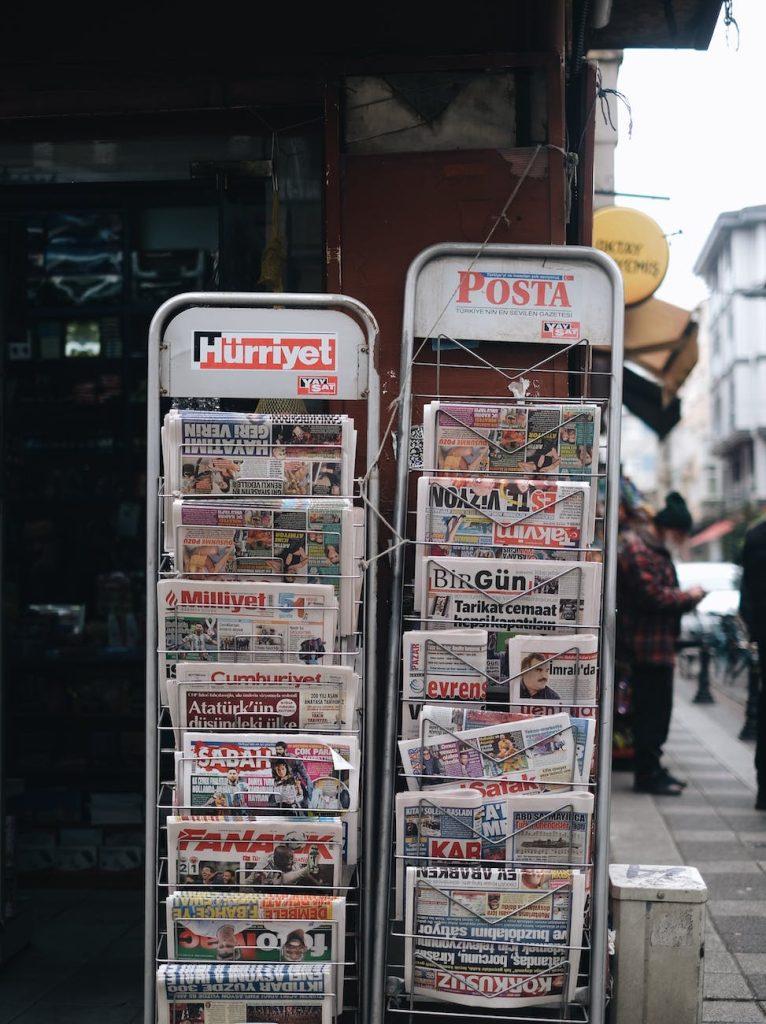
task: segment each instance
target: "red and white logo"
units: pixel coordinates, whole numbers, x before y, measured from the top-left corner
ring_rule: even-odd
[[[580,321],[566,321],[560,322],[544,321],[541,328],[541,338],[545,339],[580,340]]]
[[[297,389],[297,394],[300,395],[322,397],[338,395],[338,380],[337,376],[326,376],[302,376],[298,378]]]
[[[268,335],[210,331],[193,331],[192,365],[199,370],[248,370],[271,371],[336,371],[336,334],[297,335],[275,334]]]
[[[572,309],[570,290],[574,275],[558,274],[528,274],[499,272],[459,271],[456,303],[463,306],[472,305],[496,307],[507,306],[531,309]]]
[[[171,608],[176,606],[178,600],[177,595],[174,591],[169,591],[166,595],[166,605]]]

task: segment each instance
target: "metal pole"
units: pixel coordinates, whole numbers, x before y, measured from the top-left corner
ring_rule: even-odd
[[[693,700],[694,703],[701,704],[710,704],[715,702],[710,686],[710,648],[706,640],[703,638],[699,646],[700,656],[700,663],[698,681],[698,688]]]
[[[757,643],[749,643],[746,648],[748,661],[748,692],[744,725],[739,734],[739,739],[747,741],[757,740],[758,735],[759,713],[758,715],[761,683],[761,678]]]

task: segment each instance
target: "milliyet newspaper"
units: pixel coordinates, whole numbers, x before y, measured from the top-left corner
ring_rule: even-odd
[[[572,785],[575,747],[569,715],[561,713],[542,718],[521,718],[476,729],[449,731],[440,735],[399,741],[400,754],[409,790],[416,790],[423,786],[442,785],[446,787],[462,781],[508,777],[548,785]]]
[[[244,818],[232,815],[224,818],[212,816],[170,816],[167,821],[169,883],[171,890],[188,887],[216,892],[253,887],[283,889],[318,889],[330,892],[341,885],[342,827],[340,819],[324,818],[308,821],[276,819],[268,816]]]
[[[355,631],[357,601],[361,593],[362,570],[356,554],[354,510],[350,499],[285,499],[251,499],[234,502],[227,501],[177,500],[173,502],[173,545],[176,572],[193,579],[207,578],[332,584],[338,597],[341,635]]]
[[[582,551],[592,543],[594,524],[590,517],[589,484],[551,479],[535,479],[447,476],[423,476],[418,479],[416,533],[417,552],[421,556],[484,557],[507,558],[544,557],[535,549],[546,549],[558,559],[578,559],[583,557]],[[422,558],[415,558],[415,601],[419,602],[421,589]]]
[[[425,405],[423,424],[424,433],[423,464],[425,471],[440,470],[469,475],[492,472],[498,475],[551,474],[591,483],[589,520],[595,517],[600,426],[600,410],[596,404],[521,401],[507,404],[473,404],[436,401]]]
[[[424,566],[421,602],[422,627],[431,629],[483,627],[494,633],[504,633],[503,649],[509,633],[528,632],[563,633],[599,623],[601,564],[593,562],[561,562],[541,560],[521,560],[477,559],[442,557],[426,557]]]
[[[589,865],[593,795],[587,792],[499,794],[491,795],[472,790],[429,791],[420,793],[399,793],[396,798],[396,915],[399,919],[403,914],[405,868],[467,861],[498,862],[504,866],[556,864],[569,867]]]
[[[265,1024],[332,1024],[336,1010],[332,968],[325,963],[190,963],[162,964],[157,973],[157,1024],[238,1024],[261,1022]]]
[[[177,739],[187,730],[227,729],[235,731],[285,729],[307,732],[319,730],[337,733],[353,728],[359,692],[359,677],[349,666],[301,665],[277,663],[262,663],[247,665],[235,662],[179,662],[175,668],[176,676],[167,680],[168,701]]]
[[[303,895],[268,893],[213,893],[202,891],[186,891],[171,893],[166,900],[168,955],[170,960],[270,963],[328,964],[332,969],[338,1003],[342,1007],[345,949],[345,898],[317,894]]]
[[[309,665],[331,662],[337,627],[337,599],[332,587],[324,584],[276,583],[251,582],[245,583],[196,580],[162,580],[157,583],[159,662],[159,679],[163,703],[169,703],[165,679],[173,674],[176,662],[285,662]]]
[[[181,750],[176,752],[176,804],[184,813],[206,807],[205,812],[272,808],[303,816],[314,814],[338,814],[343,818],[346,859],[349,864],[356,864],[357,844],[360,750],[357,736],[320,734],[197,733],[186,732]]]
[[[576,633],[564,636],[538,636],[519,634],[507,640],[509,696],[510,703],[523,708],[528,705],[551,704],[570,706],[596,706],[598,702],[598,638],[595,634]]]
[[[416,630],[404,632],[402,638],[403,680],[402,738],[408,739],[418,735],[417,720],[423,703],[433,701],[460,702],[464,701],[481,702],[487,698],[487,652],[488,636],[484,629],[469,630]]]
[[[543,707],[526,706],[512,711],[493,710],[472,707],[460,708],[448,708],[438,705],[424,705],[421,715],[420,734],[426,739],[438,739],[448,732],[463,734],[490,726],[527,722],[554,716],[558,722],[563,711],[562,706],[549,704]],[[589,782],[595,751],[595,734],[597,717],[593,708],[574,708],[570,711],[587,711],[587,714],[567,714],[569,729],[574,745],[573,761],[570,765],[569,785],[585,785]]]
[[[417,998],[457,1003],[485,1009],[554,1004],[574,998],[582,941],[584,902],[583,872],[562,869],[467,867],[432,867],[406,869],[405,989]]]

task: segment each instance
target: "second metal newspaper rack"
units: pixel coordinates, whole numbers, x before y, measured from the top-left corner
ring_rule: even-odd
[[[174,297],[159,308],[150,326],[148,359],[147,514],[146,783],[144,1024],[156,1024],[156,969],[170,958],[163,906],[170,887],[166,818],[175,809],[183,814],[195,809],[172,802],[175,731],[158,683],[158,656],[165,648],[158,635],[158,580],[194,579],[217,570],[215,566],[184,573],[164,554],[163,523],[169,496],[162,477],[161,432],[163,409],[192,405],[199,400],[229,401],[254,413],[257,400],[273,400],[274,408],[283,412],[290,400],[328,399],[349,404],[357,428],[365,420],[360,475],[351,466],[352,492],[336,496],[360,499],[361,516],[353,516],[353,585],[352,630],[337,644],[332,662],[353,667],[360,677],[362,711],[336,732],[358,737],[361,752],[359,821],[362,825],[356,873],[331,891],[346,898],[347,933],[343,961],[330,965],[334,978],[345,972],[345,1005],[333,1008],[338,1024],[364,1024],[372,923],[370,875],[373,869],[371,820],[375,811],[368,780],[375,764],[374,730],[364,726],[365,709],[375,708],[377,687],[376,628],[378,517],[370,512],[378,506],[379,387],[376,363],[378,327],[366,306],[348,296],[319,294],[188,293]],[[221,651],[232,651],[231,660],[241,660],[235,633],[219,642]],[[321,813],[323,789],[313,813]],[[276,728],[270,731],[289,737],[289,731]],[[268,353],[254,357],[259,346]]]
[[[384,855],[378,870],[372,931],[381,947],[370,969],[370,1022],[517,1021],[604,1022],[608,997],[608,865],[620,429],[622,393],[622,282],[615,262],[596,250],[576,247],[444,244],[425,249],[409,267],[405,293],[397,444],[398,457],[392,555],[393,595],[382,729],[379,836]],[[590,775],[590,754],[579,754],[582,769],[577,777],[573,744],[571,775],[555,811],[570,821],[557,861],[523,838],[524,826],[510,830],[504,858],[485,839],[479,855],[498,867],[581,867],[590,879],[589,908],[579,907],[582,932],[573,917],[575,879],[566,902],[567,945],[537,941],[541,936],[518,936],[525,941],[504,942],[483,938],[468,940],[478,965],[500,947],[525,947],[529,953],[545,948],[543,969],[525,979],[533,985],[550,975],[551,1006],[524,1006],[524,1000],[498,999],[476,981],[478,999],[466,999],[466,967],[459,979],[450,966],[449,938],[433,940],[434,961],[423,952],[419,961],[452,990],[450,1001],[424,1001],[411,995],[417,967],[404,946],[415,948],[417,909],[424,899],[461,907],[460,881],[451,882],[455,869],[486,862],[448,854],[422,856],[424,838],[435,827],[439,792],[422,785],[427,773],[451,780],[476,778],[474,771],[445,774],[426,764],[424,732],[403,746],[412,765],[397,770],[397,724],[427,702],[402,691],[402,630],[428,629],[433,616],[440,617],[439,596],[429,606],[424,587],[420,611],[414,611],[413,563],[424,554],[436,568],[452,551],[448,524],[445,551],[420,551],[411,503],[413,474],[478,477],[491,475],[562,480],[557,453],[523,469],[479,469],[468,441],[456,465],[440,465],[413,428],[413,410],[432,400],[467,406],[567,406],[567,416],[577,418],[576,406],[588,406],[602,427],[590,453],[591,497],[600,501],[593,550],[575,549],[576,562],[548,562],[554,573],[577,577],[573,603],[590,607],[590,615],[562,631],[568,635],[596,634],[599,672],[596,699],[595,778]],[[487,700],[469,694],[459,707],[516,710],[506,688],[521,673],[483,672]],[[576,847],[573,830],[581,793],[593,793],[593,841]],[[438,717],[427,727],[456,741],[467,763],[479,750],[477,742],[455,736],[454,717]],[[580,645],[573,663],[577,678],[564,733],[594,736],[575,709],[580,678]],[[401,885],[407,866],[426,866],[432,873],[409,874],[407,913],[401,891],[392,910],[392,864]],[[496,778],[513,759],[498,749],[482,760],[481,776]],[[509,432],[489,442],[511,459],[531,442]],[[395,823],[395,792],[407,786],[412,817]],[[601,559],[600,586],[585,602],[586,576],[598,581],[591,559]],[[395,824],[400,838],[409,835],[415,855],[405,857],[394,845]],[[536,439],[552,433],[564,443],[564,414]],[[545,593],[541,576],[515,597]],[[452,820],[453,834],[477,838],[472,828]],[[423,657],[438,656],[439,640],[427,643]],[[470,587],[480,593],[477,607],[493,597],[480,587]],[[594,350],[608,353],[609,361],[594,362]],[[441,570],[457,576],[456,559]],[[515,983],[500,994],[513,996],[519,989]],[[532,540],[528,557],[540,559]],[[492,514],[471,508],[471,513],[491,519]],[[473,915],[477,908],[465,905],[460,913]]]

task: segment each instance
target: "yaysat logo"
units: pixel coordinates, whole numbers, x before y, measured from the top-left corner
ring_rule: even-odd
[[[297,389],[297,395],[316,396],[335,396],[338,392],[338,380],[337,376],[302,376],[298,378]]]
[[[541,309],[570,309],[572,304],[569,292],[573,279],[572,275],[524,275],[498,272],[459,271],[456,303],[463,305],[474,305],[506,306]]]
[[[332,334],[310,335],[260,335],[213,331],[193,331],[192,365],[200,370],[321,371],[336,371],[336,336]]]
[[[568,321],[558,322],[544,321],[541,328],[541,338],[548,339],[580,340],[580,321]]]

